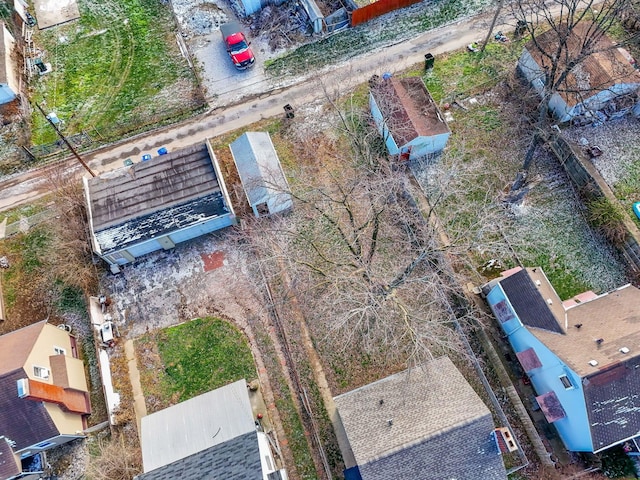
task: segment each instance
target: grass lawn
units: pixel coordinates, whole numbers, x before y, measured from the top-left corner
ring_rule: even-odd
[[[154,343],[157,347],[157,351],[161,365],[156,365],[153,371],[147,371],[143,381],[145,392],[161,396],[160,403],[183,401],[198,395],[244,378],[250,381],[257,377],[254,361],[248,344],[243,334],[233,325],[217,318],[206,318],[194,320],[177,326],[157,331],[138,340],[142,344]]]
[[[81,17],[75,21],[42,31],[34,30],[34,42],[43,52],[43,61],[52,65],[53,72],[43,76],[34,76],[31,86],[31,101],[40,103],[47,112],[55,112],[63,122],[63,132],[69,135],[85,131],[92,135],[112,139],[145,126],[177,115],[200,104],[196,92],[196,80],[186,61],[181,55],[176,42],[174,23],[169,3],[158,0],[78,0]],[[32,143],[36,145],[51,142],[57,139],[53,130],[35,107],[32,114]]]

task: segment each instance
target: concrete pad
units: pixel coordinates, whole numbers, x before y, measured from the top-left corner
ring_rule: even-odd
[[[39,29],[44,29],[80,18],[80,15],[76,0],[34,0],[35,15]]]

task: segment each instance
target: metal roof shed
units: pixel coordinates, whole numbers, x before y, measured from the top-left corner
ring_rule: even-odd
[[[273,214],[287,210],[292,207],[292,200],[289,191],[289,186],[269,134],[265,132],[247,132],[230,144],[230,149],[244,189],[249,204],[257,217]]]

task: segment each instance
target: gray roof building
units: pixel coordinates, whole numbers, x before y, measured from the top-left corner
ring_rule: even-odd
[[[247,132],[230,144],[230,149],[248,201],[256,216],[267,215],[287,210],[292,207],[292,202],[288,184],[277,154],[268,132]]]
[[[138,257],[156,250],[173,248],[176,244],[211,232],[235,223],[235,216],[219,166],[210,144],[206,142],[186,148],[90,179],[85,178],[85,194],[88,206],[93,250],[109,264],[116,267],[133,261]]]
[[[213,480],[262,480],[274,478],[286,478],[285,470],[277,470],[265,433],[257,430],[245,380],[241,380],[198,396],[142,418],[141,425],[141,442],[144,473],[138,476],[137,480],[199,480],[205,478]]]
[[[357,463],[362,480],[389,480],[403,478],[418,480],[440,480],[454,478],[458,480],[506,480],[506,472],[493,433],[495,427],[489,410],[448,357],[442,357],[409,370],[391,376],[336,397],[335,401]]]

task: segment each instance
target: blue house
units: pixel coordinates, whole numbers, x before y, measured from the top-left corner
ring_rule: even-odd
[[[399,155],[402,160],[410,160],[439,155],[445,147],[451,133],[438,108],[421,78],[417,77],[405,78],[390,77],[381,79],[374,77],[370,82],[370,94],[369,101],[371,113],[378,130],[384,140],[390,155]]]
[[[489,283],[484,289],[491,308],[537,394],[536,399],[548,422],[553,423],[567,449],[578,452],[598,452],[622,443],[632,444],[640,432],[640,290],[629,284],[600,296],[588,291],[563,303],[540,268],[516,269],[502,273],[501,277]]]
[[[84,178],[84,188],[88,211],[91,238],[93,251],[109,264],[112,272],[117,273],[120,266],[134,261],[139,257],[157,250],[173,248],[177,244],[212,232],[236,223],[236,217],[216,158],[208,142],[196,145],[110,172],[91,179]]]

